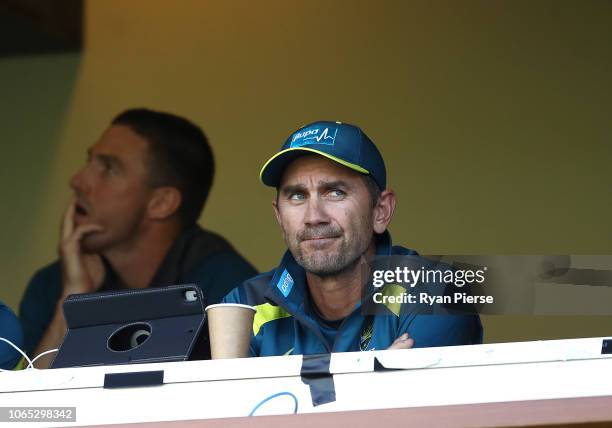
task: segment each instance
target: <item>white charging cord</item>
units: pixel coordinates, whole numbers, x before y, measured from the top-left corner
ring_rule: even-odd
[[[60,349],[58,348],[54,349],[53,349],[45,351],[39,354],[34,358],[33,358],[29,364],[26,369],[35,368],[33,365],[36,360],[45,355],[56,352]]]
[[[23,351],[11,341],[2,337],[0,337],[0,340],[5,342],[12,346],[15,350],[16,350],[27,360],[29,364],[28,366],[29,368],[32,364],[32,360],[28,357],[24,351]],[[4,370],[0,369],[0,370],[4,371],[8,371],[6,370]]]
[[[60,349],[53,349],[45,351],[37,355],[34,359],[30,359],[24,351],[22,350],[12,342],[6,338],[0,337],[0,341],[4,341],[10,345],[22,355],[28,363],[27,369],[37,369],[33,365],[36,360],[45,355],[58,351]],[[0,372],[9,371],[9,370],[0,369]]]

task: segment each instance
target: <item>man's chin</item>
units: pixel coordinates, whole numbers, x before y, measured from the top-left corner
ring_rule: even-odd
[[[337,274],[341,272],[345,269],[345,264],[339,253],[321,252],[315,252],[317,253],[303,254],[298,258],[296,260],[306,271],[319,276],[328,276]]]
[[[93,233],[84,236],[81,241],[81,250],[85,253],[99,253],[107,248],[107,244],[104,240],[99,233]]]

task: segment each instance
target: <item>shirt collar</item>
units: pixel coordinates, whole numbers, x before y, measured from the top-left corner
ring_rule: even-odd
[[[201,229],[197,224],[181,231],[168,250],[150,283],[150,286],[173,285],[181,282],[181,278],[184,273],[185,267],[182,261],[188,248],[189,243],[193,237]],[[105,270],[105,276],[100,290],[117,290],[126,289],[120,278],[114,270],[108,260],[103,257],[103,261]]]
[[[305,271],[297,262],[288,249],[284,254],[279,266],[275,269],[274,274],[270,282],[271,292],[278,298],[285,302],[289,309],[294,310],[302,310],[304,306],[307,291],[306,286],[306,275]],[[386,230],[384,233],[375,235],[376,256],[389,256],[392,252],[392,243],[390,233]]]

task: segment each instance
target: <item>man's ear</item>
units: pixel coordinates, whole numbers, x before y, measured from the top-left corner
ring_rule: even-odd
[[[180,191],[176,187],[168,186],[162,186],[154,189],[148,205],[148,214],[149,218],[157,220],[163,220],[168,218],[177,212],[181,204],[182,198]]]
[[[385,189],[380,195],[373,210],[373,225],[374,231],[378,234],[385,232],[394,214],[396,203],[396,197],[394,193],[391,189]]]
[[[272,204],[274,211],[276,219],[280,227],[281,226],[282,228],[280,214],[278,206],[278,198],[276,198],[272,200]]]

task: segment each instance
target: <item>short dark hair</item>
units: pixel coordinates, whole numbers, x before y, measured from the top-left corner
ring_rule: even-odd
[[[214,157],[207,138],[202,129],[186,119],[169,113],[155,111],[144,108],[127,109],[112,120],[111,125],[125,125],[149,142],[149,158],[148,162],[149,178],[149,183],[152,187],[165,186],[175,187],[181,192],[182,202],[177,212],[183,229],[197,222],[211,189],[214,175]]]
[[[371,198],[372,207],[375,207],[379,199],[382,192],[379,186],[376,182],[371,175],[361,174],[362,178],[367,188]]]

